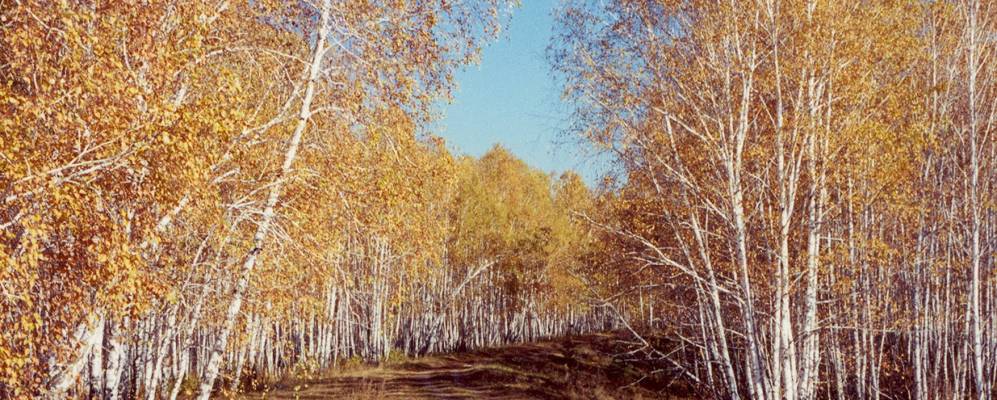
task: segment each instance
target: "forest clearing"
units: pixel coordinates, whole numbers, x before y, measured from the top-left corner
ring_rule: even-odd
[[[187,399],[276,397],[689,398],[780,400],[995,399],[997,381],[997,3],[987,0],[179,0],[0,0],[0,399]],[[534,150],[565,141],[571,160],[554,163],[555,154]],[[543,87],[557,99],[540,105]]]

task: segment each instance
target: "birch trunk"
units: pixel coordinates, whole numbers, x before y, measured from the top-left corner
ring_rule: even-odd
[[[77,384],[77,379],[82,371],[86,366],[88,360],[91,353],[100,342],[103,336],[104,325],[105,321],[103,314],[98,314],[94,321],[89,321],[85,322],[78,327],[74,336],[77,350],[74,360],[55,374],[55,383],[52,385],[49,397],[56,399],[66,398],[69,391]]]
[[[973,376],[978,400],[989,399],[990,395],[984,390],[987,386],[985,379],[981,322],[980,272],[981,264],[980,234],[981,224],[980,206],[978,197],[980,164],[978,146],[978,106],[977,79],[981,66],[977,65],[979,61],[978,15],[980,11],[980,1],[976,0],[968,4],[967,17],[967,31],[968,41],[967,48],[968,98],[969,134],[968,143],[970,152],[969,179],[967,201],[970,212],[970,250],[971,278],[970,301],[970,319],[972,327]]]
[[[250,250],[239,272],[238,279],[232,295],[232,300],[227,310],[223,326],[210,354],[207,367],[198,398],[204,400],[209,398],[219,371],[222,355],[226,348],[229,336],[234,326],[240,310],[245,292],[249,285],[249,280],[259,254],[263,249],[274,215],[274,211],[279,199],[285,178],[289,175],[311,113],[311,105],[315,91],[315,86],[320,74],[323,59],[327,50],[326,46],[331,8],[330,0],[323,0],[317,38],[313,53],[313,58],[309,68],[308,79],[300,110],[298,121],[290,140],[279,175],[270,190],[262,218],[253,239],[254,248]]]

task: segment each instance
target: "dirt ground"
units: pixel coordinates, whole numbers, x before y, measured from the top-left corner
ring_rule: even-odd
[[[390,364],[330,373],[322,378],[307,380],[286,380],[271,391],[243,394],[242,399],[525,399],[696,399],[695,393],[662,364],[642,361],[640,353],[626,354],[636,348],[621,334],[608,333],[568,337],[550,341],[513,345],[464,353],[434,355]]]

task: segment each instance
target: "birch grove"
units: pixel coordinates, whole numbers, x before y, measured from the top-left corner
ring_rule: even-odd
[[[571,112],[569,132],[613,161],[611,171],[593,188],[576,173],[551,174],[535,169],[498,144],[479,158],[454,155],[433,131],[439,105],[456,89],[455,72],[477,61],[481,48],[502,34],[515,0],[102,1],[0,1],[0,398],[203,399],[269,389],[288,377],[307,379],[338,368],[599,331],[633,334],[639,354],[705,399],[993,399],[997,386],[997,4],[983,0],[920,1],[728,0],[564,0],[547,54]]]
[[[626,279],[623,284],[598,285],[604,296],[626,293],[633,311],[651,299],[659,313],[630,313],[636,323],[665,330],[683,343],[670,359],[684,368],[706,397],[768,399],[992,398],[997,377],[994,273],[997,239],[995,113],[995,5],[984,0],[833,2],[809,0],[707,1],[578,1],[570,1],[560,15],[561,28],[548,53],[575,107],[573,130],[616,160],[618,195],[606,199],[607,208],[594,218],[604,240],[619,243],[599,251],[607,267]]]
[[[266,388],[288,375],[303,376],[353,363],[379,362],[387,358],[490,346],[600,328],[612,318],[575,297],[579,283],[569,272],[582,261],[573,250],[589,243],[588,229],[570,214],[592,195],[576,175],[554,177],[533,169],[498,147],[479,160],[451,156],[442,140],[427,133],[436,102],[449,96],[455,70],[474,61],[481,45],[497,35],[512,5],[501,1],[396,1],[240,2],[224,0],[144,4],[89,2],[0,2],[0,193],[0,305],[0,398],[204,398]]]

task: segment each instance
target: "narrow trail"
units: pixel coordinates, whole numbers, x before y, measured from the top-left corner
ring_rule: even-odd
[[[623,359],[619,356],[628,352],[626,343],[613,333],[572,337],[544,342],[513,345],[464,353],[430,356],[389,365],[335,373],[322,378],[284,383],[271,392],[245,394],[242,399],[371,399],[578,399],[647,398],[680,399],[693,398],[687,387],[670,373],[656,370],[650,366]]]

